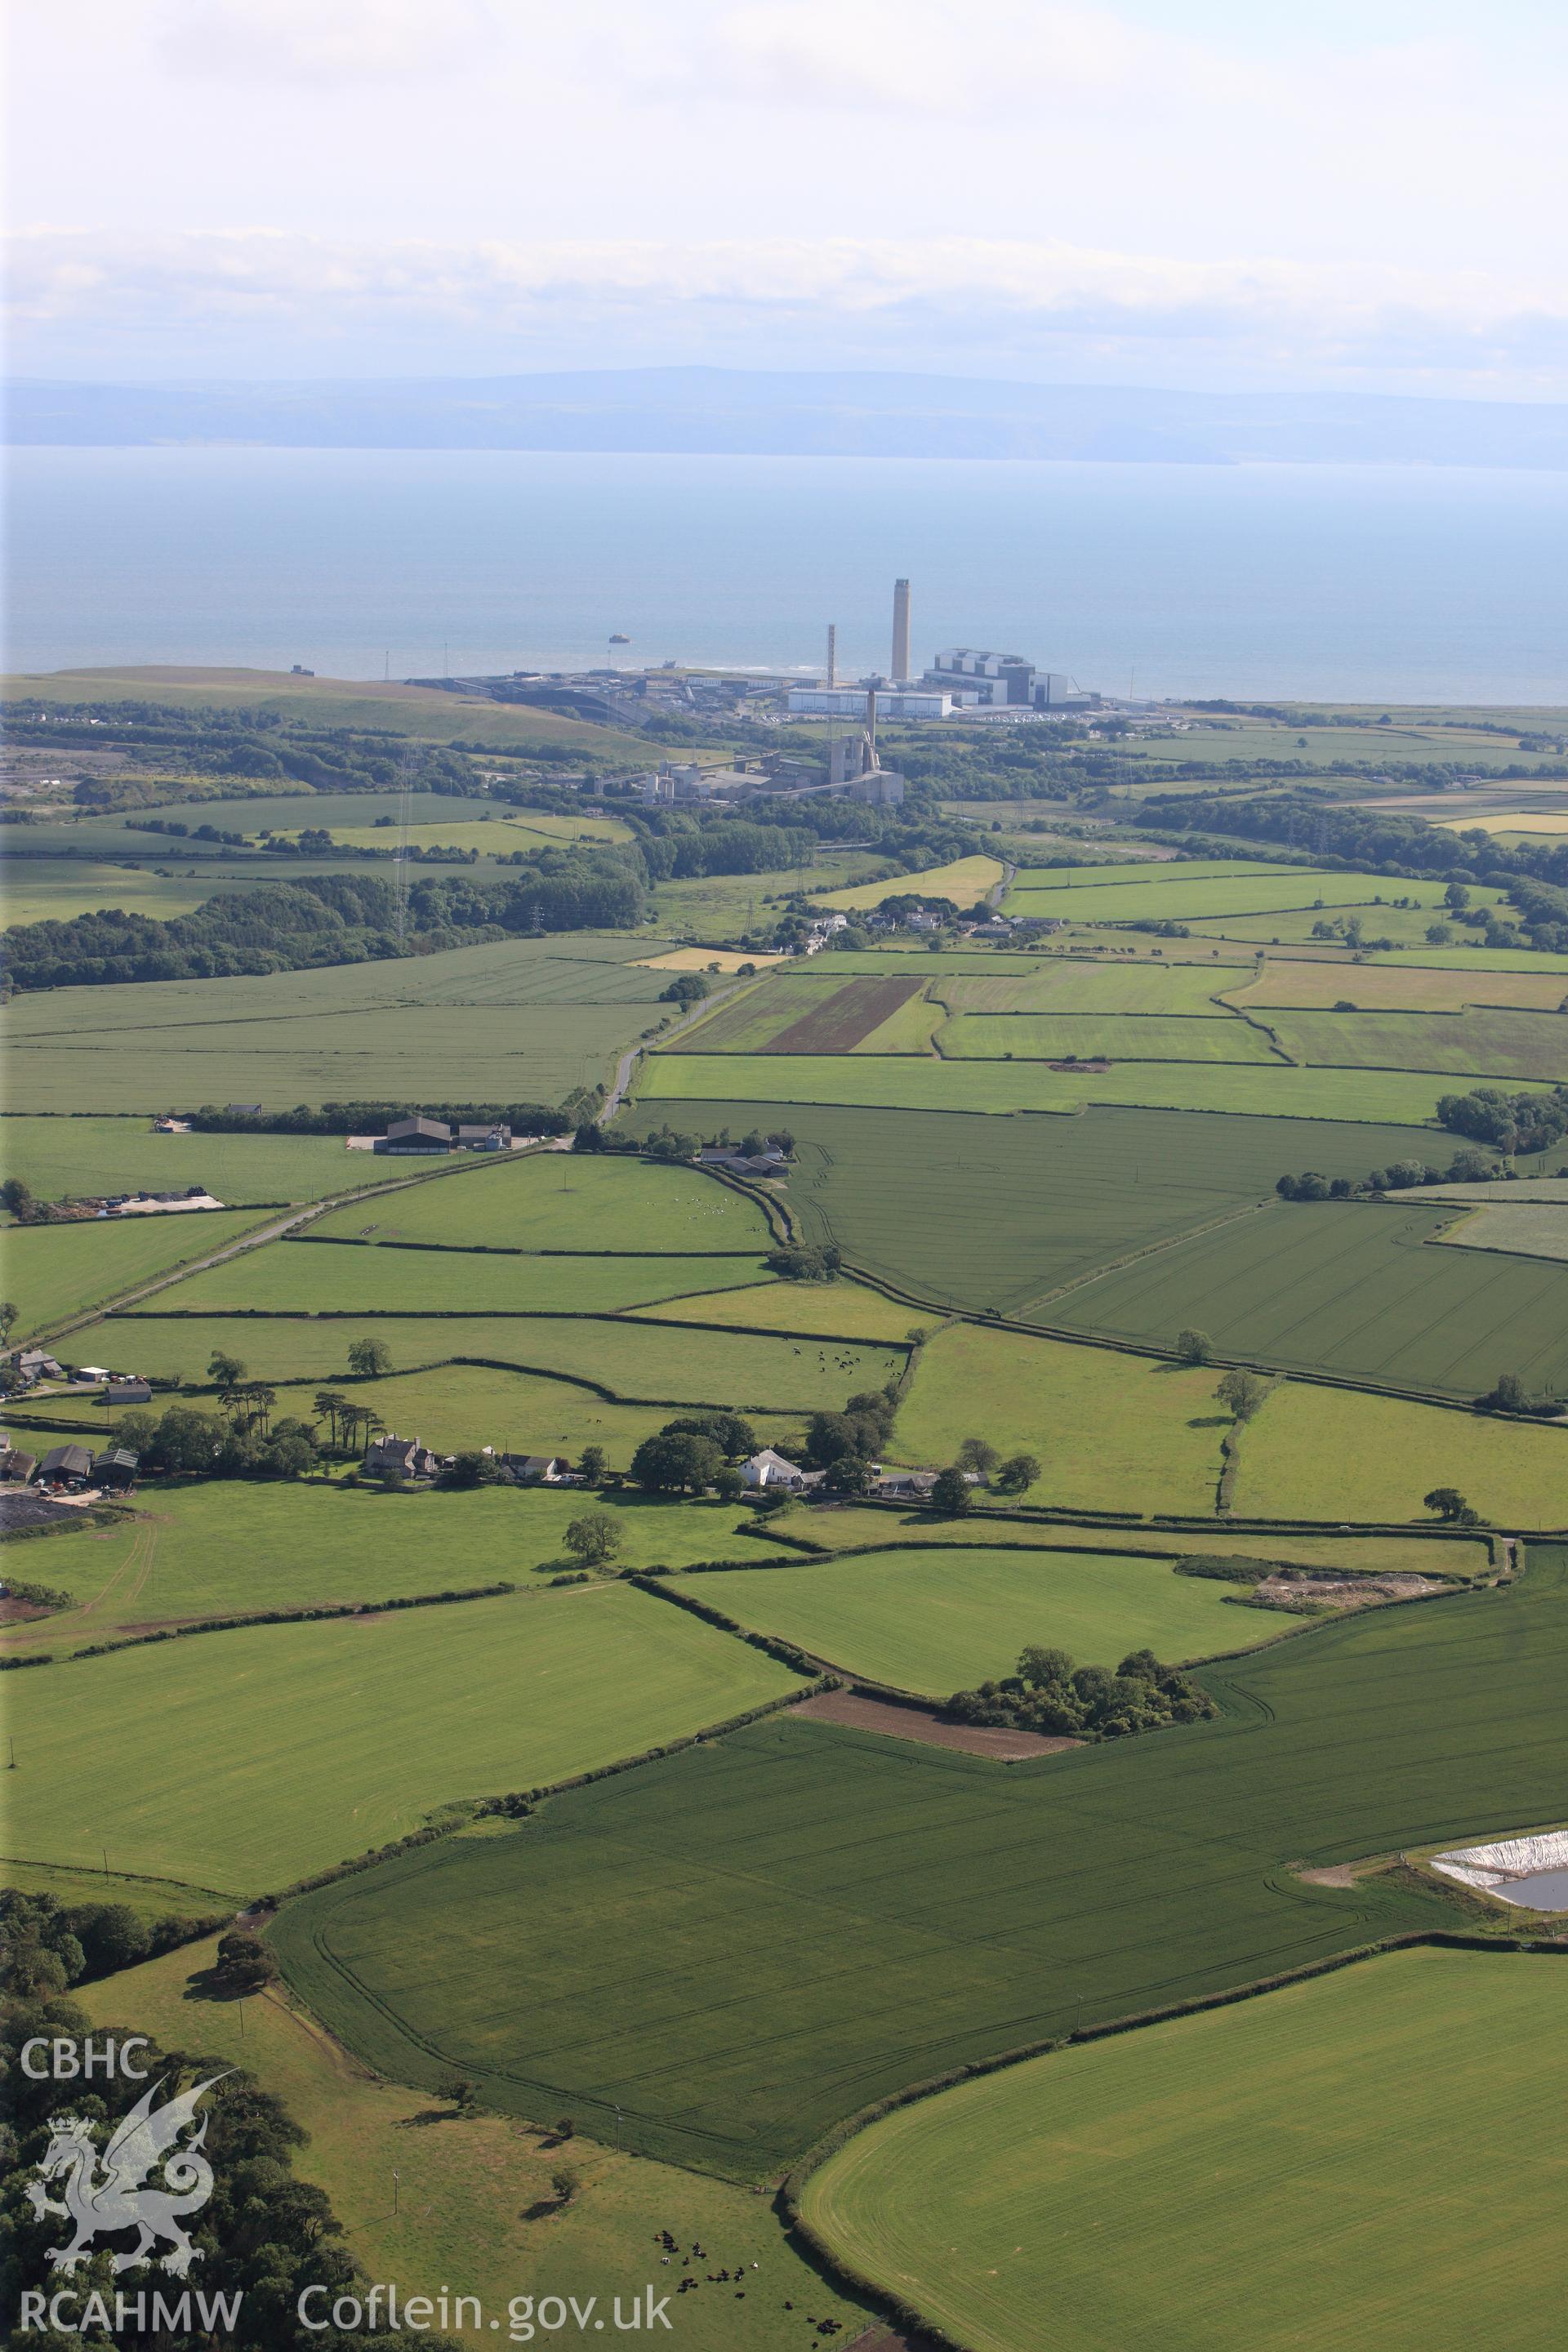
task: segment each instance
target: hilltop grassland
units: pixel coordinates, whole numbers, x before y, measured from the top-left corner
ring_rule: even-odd
[[[533,750],[617,758],[637,755],[637,738],[627,733],[540,709],[400,683],[305,677],[255,669],[151,666],[12,675],[0,682],[0,693],[38,703],[148,702],[190,709],[251,709],[323,728],[366,729],[434,743],[465,742],[523,755]]]
[[[266,1222],[255,1209],[128,1215],[54,1225],[11,1229],[5,1235],[5,1288],[18,1310],[10,1338],[21,1342],[224,1246]]]
[[[848,2142],[805,2182],[801,2203],[809,2224],[843,2259],[980,2352],[1084,2352],[1158,2341],[1174,2352],[1276,2352],[1309,2342],[1321,2352],[1423,2352],[1437,2342],[1528,2347],[1550,2336],[1568,2284],[1555,2164],[1519,2166],[1521,2147],[1550,2147],[1568,2082],[1568,1973],[1548,1957],[1419,1949],[1386,1956],[1247,2001],[1028,2061],[893,2113]]]
[[[1263,1610],[1239,1610],[1243,1586],[1175,1574],[1169,1562],[1097,1549],[1016,1548],[1025,1531],[1008,1527],[1005,1549],[975,1543],[949,1548],[934,1542],[874,1555],[671,1580],[673,1585],[750,1628],[778,1636],[853,1675],[936,1698],[1012,1672],[1020,1651],[1029,1643],[1064,1648],[1079,1662],[1113,1665],[1131,1649],[1147,1647],[1169,1664],[1247,1647],[1275,1637],[1289,1622]]]
[[[193,2047],[251,2074],[263,2092],[279,2098],[309,2137],[294,2165],[298,2177],[325,2191],[366,2276],[396,2283],[402,2299],[447,2289],[478,2297],[483,2312],[502,2313],[524,2289],[536,2305],[555,2294],[608,2312],[653,2276],[666,2292],[657,2242],[660,2230],[707,2250],[700,2291],[677,2302],[683,2352],[800,2352],[822,2319],[836,2320],[846,2342],[863,2326],[867,2313],[835,2289],[761,2200],[734,2185],[638,2158],[576,2132],[563,2149],[546,2129],[521,2130],[512,2118],[481,2111],[461,2116],[426,2094],[372,2075],[279,1987],[244,2003],[204,1997],[217,1948],[213,1938],[72,1992],[97,2030],[148,2032],[166,2049]],[[580,2193],[562,2207],[552,2182],[564,2158],[582,2180]],[[706,2277],[710,2266],[749,2273],[744,2297]],[[395,2170],[401,2186],[395,2216],[384,2187]]]
[[[1238,1515],[1362,1521],[1413,1520],[1423,1514],[1423,1497],[1438,1487],[1455,1486],[1492,1526],[1547,1529],[1568,1528],[1568,1427],[1517,1423],[1352,1391],[1289,1381],[1275,1389],[1242,1435],[1233,1507]]]
[[[1009,1766],[785,1716],[553,1801],[513,1837],[435,1848],[288,1906],[272,1930],[290,1982],[364,2058],[420,2081],[461,2065],[492,2102],[526,2115],[549,2086],[584,2120],[623,2105],[626,2144],[734,2177],[759,2178],[856,2108],[972,2060],[1322,1959],[1389,1930],[1453,1921],[1447,1896],[1394,1882],[1339,1888],[1303,1885],[1293,1870],[1552,1818],[1568,1758],[1560,1686],[1568,1659],[1568,1552],[1533,1548],[1519,1583],[1328,1623],[1200,1675],[1224,1710],[1218,1720]],[[455,1916],[484,1922],[483,1960],[455,1965],[449,1929]]]
[[[29,993],[11,1008],[11,1108],[32,1112],[75,1110],[89,1098],[100,1110],[155,1112],[229,1101],[241,1068],[247,1097],[267,1108],[365,1099],[367,1085],[384,1095],[392,1081],[367,1076],[365,1037],[377,1030],[396,1039],[395,1094],[402,1099],[495,1103],[557,1101],[575,1087],[606,1079],[616,1054],[658,1020],[658,975],[634,961],[646,938],[572,934],[554,939],[500,941],[424,957],[376,961],[254,977],[56,989]]]
[[[259,1894],[416,1830],[447,1806],[554,1780],[678,1738],[788,1693],[795,1678],[764,1654],[621,1582],[336,1621],[258,1626],[41,1666],[15,1677],[9,1699],[19,1762],[9,1797],[12,1838],[26,1856],[79,1867],[107,1851],[114,1866],[240,1897]],[[129,1753],[149,1722],[158,1725],[157,1773],[99,1776],[86,1805],[73,1762],[88,1741],[102,1754]]]

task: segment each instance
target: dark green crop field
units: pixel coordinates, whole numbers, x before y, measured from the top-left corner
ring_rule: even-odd
[[[557,1799],[510,1835],[439,1843],[290,1904],[273,1931],[289,1978],[327,2023],[378,2068],[425,2084],[460,2069],[490,2104],[532,2116],[567,2108],[602,2132],[619,2104],[626,2145],[718,2171],[752,2177],[779,2167],[832,2122],[880,2095],[979,2056],[1311,1962],[1390,1929],[1454,1918],[1441,1899],[1364,1885],[1348,1891],[1304,1885],[1289,1868],[1533,1824],[1560,1813],[1568,1758],[1568,1548],[1539,1547],[1514,1587],[1359,1615],[1204,1675],[1225,1708],[1217,1722],[1011,1767],[784,1717]]]
[[[1409,1130],[1342,1123],[1113,1108],[1093,1109],[1078,1118],[988,1116],[792,1106],[787,1116],[798,1152],[783,1195],[811,1239],[835,1239],[854,1263],[924,1297],[967,1307],[1016,1312],[1048,1290],[1157,1241],[1168,1240],[1269,1194],[1282,1171],[1310,1167],[1350,1176],[1409,1151]],[[662,1102],[630,1110],[629,1124],[747,1128],[761,1117],[755,1106],[735,1100],[689,1106]]]
[[[1287,1370],[1325,1370],[1472,1398],[1490,1389],[1501,1370],[1517,1371],[1533,1391],[1568,1386],[1568,1266],[1428,1245],[1452,1215],[1452,1209],[1338,1203],[1282,1203],[1100,1278],[1055,1303],[1050,1319],[1072,1328],[1171,1346],[1184,1327],[1205,1329],[1220,1355],[1247,1357]]]
[[[1561,1079],[1568,1076],[1568,1016],[1557,1012],[1479,1007],[1460,1012],[1297,1012],[1267,1015],[1285,1051],[1300,1064],[1443,1072],[1462,1075]],[[1343,982],[1346,997],[1352,997],[1361,977],[1358,973]]]

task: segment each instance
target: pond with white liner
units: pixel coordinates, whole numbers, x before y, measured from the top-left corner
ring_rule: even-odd
[[[1568,1912],[1568,1829],[1560,1829],[1458,1850],[1432,1857],[1432,1867],[1446,1875],[1510,1904],[1543,1912]]]

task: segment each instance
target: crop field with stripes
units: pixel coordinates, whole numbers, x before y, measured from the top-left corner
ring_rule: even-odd
[[[1552,1817],[1568,1765],[1568,1727],[1559,1699],[1568,1656],[1568,1555],[1537,1547],[1515,1586],[1352,1617],[1201,1673],[1224,1710],[1215,1722],[1012,1766],[785,1716],[562,1796],[506,1835],[430,1846],[289,1906],[273,1930],[290,1978],[316,2012],[373,2065],[425,2084],[460,2067],[489,2104],[522,2116],[568,2105],[581,2126],[604,2132],[620,2107],[626,2145],[748,2179],[776,2173],[835,2120],[920,2078],[1102,2020],[1236,1986],[1362,1945],[1376,1934],[1451,1919],[1446,1901],[1394,1881],[1310,1887],[1291,1866],[1330,1864]],[[450,1923],[461,1917],[472,1939],[454,1947]]]
[[[1549,2340],[1568,2292],[1568,2260],[1560,2226],[1561,2161],[1520,2168],[1521,2144],[1551,2147],[1568,2084],[1568,1971],[1549,1957],[1417,1948],[1380,1958],[1248,2000],[1038,2058],[898,2110],[851,2141],[806,2182],[805,2215],[841,2257],[983,2352],[1079,2352],[1157,2342],[1172,2352],[1279,2352],[1308,2343],[1322,2352],[1426,2352],[1437,2343],[1521,2347]]]

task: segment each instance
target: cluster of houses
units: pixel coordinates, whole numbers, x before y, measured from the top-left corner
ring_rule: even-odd
[[[388,1432],[374,1440],[367,1447],[361,1465],[364,1475],[409,1482],[433,1479],[454,1462],[451,1455],[438,1455],[416,1438],[407,1439]],[[575,1476],[566,1457],[521,1454],[488,1446],[481,1450],[485,1458],[494,1465],[500,1483],[556,1486],[575,1483]]]

